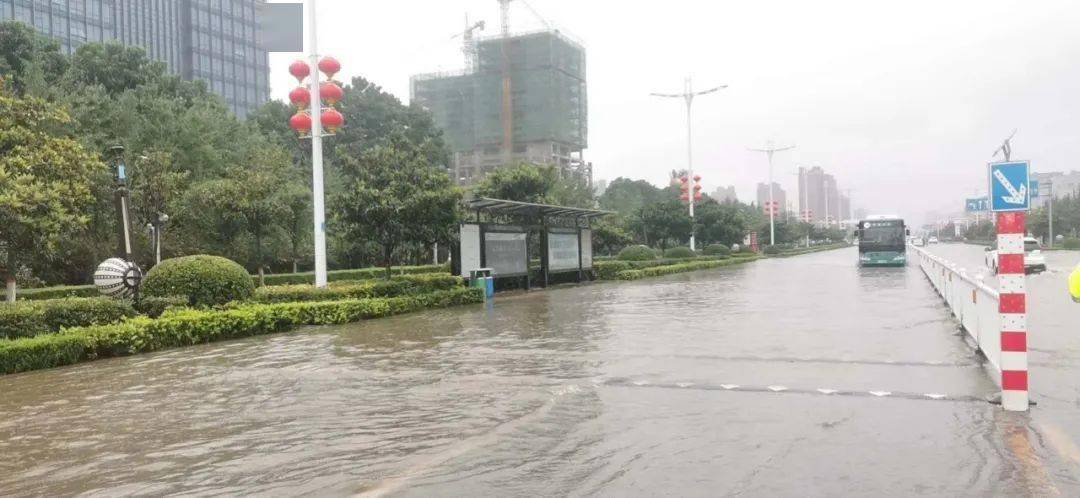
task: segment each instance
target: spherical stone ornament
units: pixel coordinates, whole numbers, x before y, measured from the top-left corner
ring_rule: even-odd
[[[141,282],[143,274],[140,268],[134,263],[118,258],[110,258],[99,265],[94,274],[94,284],[102,294],[115,298],[129,298],[133,296],[136,289]]]

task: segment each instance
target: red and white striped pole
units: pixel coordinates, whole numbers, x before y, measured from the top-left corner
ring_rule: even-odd
[[[1002,212],[997,214],[998,271],[1000,335],[1001,354],[1000,358],[1002,399],[1002,407],[1009,411],[1027,411],[1029,406],[1028,379],[1026,294],[1024,252],[1024,237],[1026,233],[1026,212]]]

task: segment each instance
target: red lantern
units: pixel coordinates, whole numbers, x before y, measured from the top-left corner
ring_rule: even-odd
[[[696,182],[700,182],[702,178],[700,175],[695,175],[694,177],[694,181]]]
[[[694,191],[697,192],[701,190],[702,188],[703,187],[699,184],[695,184],[694,187]]]
[[[689,197],[687,193],[683,193],[680,197],[680,200],[684,202],[688,202],[689,201]]]
[[[688,178],[685,176],[679,178],[680,182],[685,184],[686,183],[688,182]]]
[[[289,93],[289,99],[294,106],[300,109],[305,109],[310,105],[311,99],[310,91],[304,87],[297,87]]]
[[[680,185],[680,191],[685,194],[688,190],[689,189],[688,184],[683,183],[683,184]]]
[[[332,133],[334,132],[344,124],[344,118],[341,113],[334,109],[328,109],[321,114],[321,121],[323,128]]]
[[[320,96],[322,100],[332,106],[343,98],[343,90],[336,84],[332,82],[325,82],[320,85]]]
[[[696,192],[694,198],[697,202],[698,201],[702,200],[703,198],[702,194],[700,192]]]
[[[341,70],[341,63],[334,58],[328,56],[320,60],[318,64],[319,69],[326,74],[328,78],[333,78],[333,76]]]
[[[301,60],[297,60],[289,66],[289,71],[291,75],[298,79],[298,81],[303,82],[304,79],[310,75],[310,69],[309,65],[305,62]]]
[[[312,127],[312,119],[307,113],[299,112],[297,114],[291,117],[289,123],[290,127],[303,135],[310,134]]]

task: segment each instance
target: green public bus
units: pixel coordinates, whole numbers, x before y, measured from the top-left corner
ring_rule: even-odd
[[[906,227],[903,219],[897,216],[882,216],[870,216],[866,219],[859,222],[854,235],[858,243],[859,266],[905,266],[907,237],[911,232]]]

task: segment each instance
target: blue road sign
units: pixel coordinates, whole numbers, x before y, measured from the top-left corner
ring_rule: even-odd
[[[989,164],[989,186],[991,210],[995,212],[1025,211],[1030,208],[1031,191],[1029,183],[1029,163],[1025,161]]]
[[[1040,196],[1040,185],[1038,181],[1034,180],[1029,181],[1031,191],[1030,195],[1032,199],[1039,198]]]
[[[989,210],[989,199],[986,197],[979,197],[977,198],[967,198],[965,202],[965,211],[971,213],[985,212]]]

